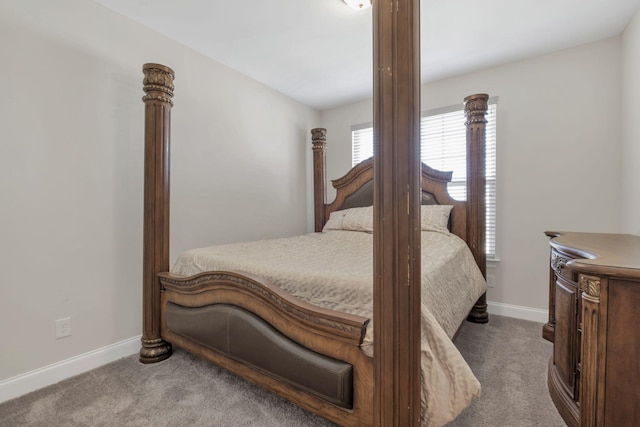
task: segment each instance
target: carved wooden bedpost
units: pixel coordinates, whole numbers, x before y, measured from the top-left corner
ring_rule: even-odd
[[[468,242],[475,259],[484,277],[486,278],[486,166],[485,160],[486,118],[488,107],[488,94],[477,94],[468,96],[464,99],[467,133],[467,171],[468,231]],[[486,294],[483,294],[474,306],[467,320],[477,323],[484,323],[488,322]],[[474,220],[477,226],[469,226]]]
[[[143,84],[146,95],[142,98],[145,104],[145,142],[144,193],[143,304],[143,326],[142,345],[138,359],[143,363],[154,363],[168,358],[171,354],[171,345],[160,338],[160,285],[157,274],[169,270],[169,182],[170,116],[172,103],[174,71],[168,67],[157,64],[144,64],[143,68],[144,78]]]
[[[421,402],[420,381],[420,338],[421,334],[420,319],[421,284],[420,245],[421,240],[420,217],[421,184],[420,161],[420,0],[397,0],[391,4],[379,1],[373,1],[374,55],[374,232],[374,285],[373,290],[374,352],[374,425],[416,427],[420,425]]]
[[[312,137],[312,141],[314,173],[314,205],[315,231],[318,232],[322,231],[325,221],[326,185],[326,167],[325,163],[326,141],[326,129],[322,128],[315,128],[311,130]]]

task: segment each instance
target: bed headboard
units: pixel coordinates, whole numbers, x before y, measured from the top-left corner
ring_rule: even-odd
[[[422,162],[421,169],[421,180],[422,204],[442,204],[453,205],[450,220],[450,230],[467,242],[483,274],[486,272],[485,237],[486,233],[485,216],[485,131],[488,94],[479,94],[466,97],[464,102],[467,132],[467,201],[457,201],[448,194],[447,184],[451,181],[452,173],[435,170]],[[369,206],[373,204],[373,158],[368,159],[355,166],[340,178],[331,181],[336,191],[335,199],[330,203],[326,203],[326,168],[325,164],[326,138],[326,128],[311,129],[313,151],[315,231],[321,231],[328,219],[331,212],[352,207]]]
[[[318,220],[316,231],[321,231],[332,212],[355,207],[372,206],[374,189],[373,180],[373,158],[369,158],[354,167],[342,177],[331,181],[336,191],[335,199],[330,204],[324,204],[324,208],[319,212],[322,226]],[[453,205],[450,221],[450,230],[466,241],[466,202],[454,200],[447,191],[447,185],[451,180],[452,173],[435,170],[422,162],[421,204],[426,205],[432,204]]]

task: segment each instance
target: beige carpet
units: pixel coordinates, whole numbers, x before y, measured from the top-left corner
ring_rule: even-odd
[[[0,405],[0,427],[41,426],[253,426],[258,427],[279,426],[329,426],[333,425],[281,399],[182,351],[177,351],[170,359],[155,365],[141,365],[135,356],[131,356]],[[492,315],[488,325],[464,324],[456,344],[482,383],[482,395],[453,422],[450,427],[494,427],[565,426],[548,396],[546,385],[546,367],[552,345],[541,339],[541,324]]]
[[[561,427],[566,426],[552,402],[546,384],[547,367],[553,345],[541,337],[542,324],[505,317],[490,315],[490,323],[483,325],[465,323],[456,341],[457,346],[473,370],[482,385],[482,396],[474,402],[447,427]]]

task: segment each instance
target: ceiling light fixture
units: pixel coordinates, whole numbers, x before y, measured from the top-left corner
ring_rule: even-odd
[[[344,0],[344,1],[347,5],[353,9],[358,10],[363,10],[368,8],[371,7],[372,1],[373,0]]]

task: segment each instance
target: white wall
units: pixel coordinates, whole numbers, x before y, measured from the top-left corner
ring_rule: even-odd
[[[0,380],[141,334],[141,295],[143,140],[142,63],[157,62],[171,66],[176,72],[172,135],[172,260],[182,249],[215,243],[303,233],[309,227],[307,165],[311,156],[309,129],[318,125],[319,113],[194,52],[91,1],[75,0],[7,0],[0,2],[0,79],[3,88],[0,98],[1,143],[0,148],[0,267]],[[72,336],[54,340],[54,319],[72,316]]]
[[[352,159],[352,126],[367,123],[372,123],[373,119],[373,103],[371,98],[357,102],[321,112],[321,120],[322,126],[327,128],[326,161],[326,175],[329,180],[334,179],[338,178],[345,174],[351,167]],[[327,201],[332,201],[335,196],[335,191],[328,180],[327,187]]]
[[[637,122],[640,115],[640,10],[636,14],[624,33],[622,39],[623,60],[622,79],[624,89],[622,94],[623,108],[623,125],[622,140],[623,146],[621,162],[621,178],[622,204],[620,209],[622,217],[623,231],[633,234],[640,235],[640,127]]]
[[[620,38],[607,40],[446,80],[425,84],[422,88],[422,105],[424,110],[460,103],[465,96],[475,93],[485,93],[499,97],[497,121],[497,172],[498,176],[497,213],[497,247],[500,260],[494,271],[496,283],[488,292],[488,299],[494,302],[543,309],[548,306],[548,245],[544,230],[620,231],[618,211],[621,199],[619,189],[621,87],[620,83],[621,57]],[[328,130],[327,167],[329,178],[336,178],[350,166],[350,125],[372,120],[371,100],[323,112],[322,123]]]

